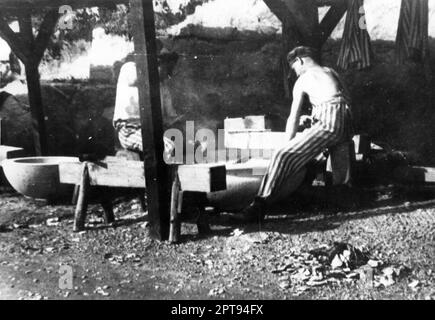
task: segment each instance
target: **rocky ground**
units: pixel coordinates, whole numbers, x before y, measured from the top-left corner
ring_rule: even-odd
[[[4,190],[0,197],[0,299],[435,299],[435,195],[414,197],[389,187],[370,191],[370,201],[358,204],[357,209],[336,210],[312,201],[308,204],[278,209],[269,216],[262,226],[239,226],[230,223],[226,213],[211,218],[212,235],[197,236],[195,224],[187,222],[182,227],[182,244],[175,245],[150,240],[146,213],[142,212],[136,199],[118,202],[115,210],[118,221],[115,228],[103,225],[99,206],[93,206],[87,232],[72,233],[73,206],[49,206]]]

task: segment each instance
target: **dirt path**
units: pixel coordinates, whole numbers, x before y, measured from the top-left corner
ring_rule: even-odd
[[[13,194],[3,194],[0,199],[0,299],[7,299],[261,299],[391,299],[435,299],[434,276],[435,270],[435,200],[379,202],[370,209],[333,213],[313,207],[305,210],[298,209],[292,217],[280,214],[268,216],[263,226],[238,226],[230,224],[226,214],[212,218],[213,234],[202,238],[196,236],[196,225],[189,223],[183,223],[183,243],[176,245],[155,242],[149,238],[146,217],[135,200],[119,204],[115,210],[119,223],[117,229],[105,227],[102,223],[100,207],[93,207],[88,231],[77,234],[71,233],[73,208],[69,206],[46,206]],[[341,242],[365,249],[386,265],[404,266],[410,271],[390,286],[366,289],[357,281],[341,281],[299,290],[300,285],[294,282],[285,288],[280,285],[282,275],[272,272],[290,259],[333,242]],[[69,269],[72,275],[72,287],[66,289],[71,283],[64,281]]]

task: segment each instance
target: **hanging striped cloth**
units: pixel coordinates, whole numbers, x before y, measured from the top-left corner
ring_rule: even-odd
[[[345,70],[351,67],[359,69],[368,68],[371,64],[371,59],[372,53],[371,48],[370,37],[367,31],[365,18],[364,1],[362,0],[348,0],[348,7],[342,41],[337,65],[341,68]]]
[[[420,62],[424,61],[429,57],[428,36],[428,0],[402,0],[400,14],[398,29],[396,40],[396,59],[398,63],[402,63],[409,59]]]

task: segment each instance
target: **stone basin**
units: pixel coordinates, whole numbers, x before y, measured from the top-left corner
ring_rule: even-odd
[[[11,185],[15,190],[23,195],[31,198],[49,200],[57,200],[72,195],[73,186],[59,183],[59,163],[76,162],[80,160],[75,157],[28,157],[26,158],[20,158],[4,160],[2,163],[4,174]]]

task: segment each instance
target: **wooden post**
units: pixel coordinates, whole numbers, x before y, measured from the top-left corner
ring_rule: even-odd
[[[45,121],[45,117],[43,108],[41,91],[40,82],[40,77],[38,68],[38,64],[30,62],[25,65],[26,75],[28,90],[28,95],[32,118],[32,125],[34,142],[35,152],[37,156],[43,156],[48,154],[48,147],[46,130]]]
[[[113,210],[113,205],[111,199],[106,196],[103,195],[103,197],[100,201],[104,211],[104,219],[106,224],[111,224],[115,222],[115,216]],[[106,192],[107,194],[108,190],[102,190]]]
[[[86,216],[87,212],[88,200],[88,191],[90,182],[89,181],[88,163],[84,161],[83,166],[82,173],[80,182],[78,199],[75,212],[74,221],[73,232],[79,232],[84,230]]]
[[[145,175],[148,206],[148,214],[150,222],[151,231],[151,235],[158,240],[164,240],[168,239],[169,233],[169,201],[170,197],[169,190],[169,173],[163,157],[164,146],[163,145],[163,132],[158,65],[157,59],[155,29],[153,1],[149,0],[130,0],[130,8],[136,59],[139,94],[139,101],[141,116],[142,138],[143,142]]]
[[[181,226],[180,215],[181,213],[179,209],[180,186],[180,182],[178,176],[179,175],[175,175],[174,180],[172,185],[171,196],[170,219],[170,224],[169,241],[172,243],[178,243],[180,238],[181,230]]]
[[[313,47],[320,52],[320,47],[317,41],[319,29],[318,28],[319,23],[318,18],[318,10],[317,3],[313,0],[306,0],[302,1],[294,0],[264,0],[264,1],[271,11],[279,18],[282,23],[283,53],[282,64],[283,68],[284,90],[285,88],[286,97],[291,97],[291,89],[293,85],[293,81],[287,76],[291,73],[286,59],[288,52],[297,46],[304,45]]]
[[[31,19],[31,10],[20,10],[17,15],[19,20],[20,32],[16,33],[11,30],[4,17],[0,13],[0,34],[9,45],[16,55],[25,65],[28,90],[28,95],[32,118],[32,123],[35,152],[38,156],[48,154],[48,148],[44,113],[41,94],[40,77],[38,67],[56,25],[59,15],[58,8],[48,10],[42,23],[36,39],[33,34]]]

